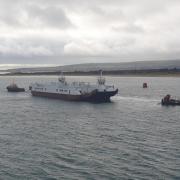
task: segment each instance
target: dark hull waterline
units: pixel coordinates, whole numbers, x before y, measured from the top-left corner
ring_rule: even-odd
[[[161,103],[161,105],[166,106],[180,106],[180,101],[176,101],[178,102],[171,102]]]
[[[110,97],[111,97],[117,94],[118,93],[118,89],[114,90],[116,91],[104,92],[93,91],[92,93],[87,94],[75,95],[67,94],[53,93],[45,92],[31,91],[32,95],[35,96],[51,98],[64,100],[71,101],[81,101],[98,102],[108,102],[110,101]]]
[[[165,98],[161,100],[161,105],[166,106],[180,106],[180,100],[173,99],[167,100],[169,101],[164,100]]]
[[[24,92],[26,90],[23,88],[13,88],[7,87],[8,92]]]

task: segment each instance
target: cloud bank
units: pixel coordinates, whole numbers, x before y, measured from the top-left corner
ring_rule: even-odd
[[[114,61],[116,62],[133,60],[160,59],[178,59],[180,56],[180,14],[179,10],[180,4],[180,0],[155,0],[157,1],[141,0],[137,1],[133,0],[93,0],[89,1],[79,0],[33,0],[29,1],[25,0],[0,0],[0,63],[14,64],[18,63],[22,64],[65,64],[90,62],[107,62]]]

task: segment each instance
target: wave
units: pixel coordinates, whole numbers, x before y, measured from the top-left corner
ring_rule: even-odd
[[[150,102],[157,102],[158,104],[159,100],[157,99],[144,97],[136,96],[122,96],[118,95],[112,98],[116,100],[120,100],[135,101]]]

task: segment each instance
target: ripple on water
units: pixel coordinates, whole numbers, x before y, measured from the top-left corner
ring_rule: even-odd
[[[0,134],[0,177],[3,179],[62,179],[150,179],[180,179],[180,123],[179,119],[180,115],[179,107],[162,107],[158,102],[167,92],[179,96],[180,83],[178,78],[171,79],[165,78],[130,78],[108,77],[107,81],[115,83],[121,91],[118,95],[112,99],[112,103],[101,104],[85,103],[78,103],[32,97],[28,92],[16,94],[7,93],[3,88],[5,84],[9,84],[9,78],[1,78],[0,95]],[[29,77],[28,83],[26,77],[19,77],[17,83],[28,87],[30,81],[49,81],[56,77]],[[146,81],[149,85],[149,89],[145,90],[141,88],[142,82]],[[87,81],[94,81],[94,77],[86,77]],[[77,77],[68,77],[72,80]]]

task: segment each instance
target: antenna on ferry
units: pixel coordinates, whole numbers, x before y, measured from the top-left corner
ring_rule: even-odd
[[[98,79],[98,84],[100,85],[104,85],[105,83],[105,79],[102,74],[102,72],[104,71],[100,70],[100,75]]]
[[[62,70],[61,72],[61,76],[58,78],[59,82],[65,83],[65,78]]]
[[[102,72],[104,71],[100,70],[100,77],[102,77]]]
[[[12,83],[14,86],[15,82],[14,77],[12,80]]]

